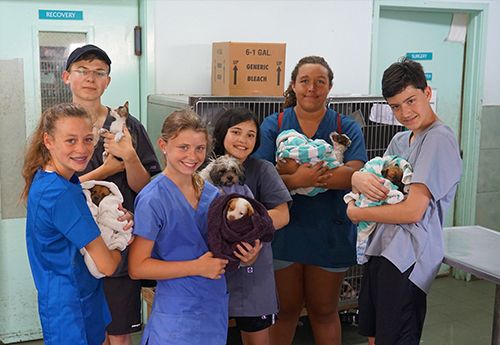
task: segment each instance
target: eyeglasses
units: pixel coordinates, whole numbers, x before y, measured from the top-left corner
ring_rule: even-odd
[[[75,72],[79,77],[88,77],[91,73],[95,79],[102,79],[107,77],[108,76],[108,72],[100,70],[95,70],[79,69],[76,69],[71,71],[71,72]]]

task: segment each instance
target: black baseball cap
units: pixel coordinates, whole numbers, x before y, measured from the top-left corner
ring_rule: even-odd
[[[71,64],[78,60],[81,56],[88,53],[92,53],[96,55],[101,60],[105,62],[109,67],[109,72],[111,67],[111,61],[109,57],[105,51],[98,47],[94,45],[89,44],[78,48],[73,51],[69,56],[66,63],[66,70],[69,70]]]

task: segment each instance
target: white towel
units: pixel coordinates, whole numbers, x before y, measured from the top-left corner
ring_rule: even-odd
[[[122,251],[126,248],[132,236],[132,228],[124,232],[123,228],[127,223],[127,221],[119,221],[116,219],[125,213],[117,208],[123,201],[123,197],[117,186],[113,182],[92,180],[81,183],[82,188],[87,200],[89,208],[101,232],[101,235],[107,247],[111,250],[118,249]],[[92,202],[90,189],[96,185],[101,185],[110,189],[111,193],[103,198],[98,206]],[[80,251],[89,270],[92,275],[97,278],[103,278],[105,275],[99,272],[93,260],[84,247]]]

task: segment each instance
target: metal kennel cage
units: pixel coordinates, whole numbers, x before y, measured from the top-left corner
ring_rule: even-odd
[[[148,112],[147,129],[152,140],[158,138],[164,118],[174,111],[188,106],[201,116],[211,129],[223,110],[235,107],[244,107],[250,109],[257,115],[260,123],[267,115],[280,111],[283,101],[283,97],[229,97],[207,96],[185,96],[151,95],[148,99]],[[328,106],[343,114],[350,116],[356,120],[362,126],[367,151],[369,159],[383,154],[394,134],[405,129],[394,121],[390,108],[382,97],[365,96],[367,97],[332,97],[328,99]],[[357,300],[362,278],[362,267],[357,265],[350,268],[346,274],[342,287],[339,311],[346,311],[357,308]]]

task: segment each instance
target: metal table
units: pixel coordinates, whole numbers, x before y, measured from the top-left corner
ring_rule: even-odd
[[[491,345],[500,345],[500,232],[494,231],[481,226],[460,226],[454,227],[444,228],[444,263],[472,274],[478,277],[492,282],[496,284],[494,307],[492,339]]]

